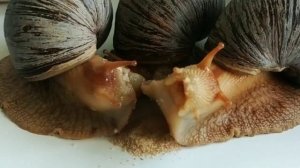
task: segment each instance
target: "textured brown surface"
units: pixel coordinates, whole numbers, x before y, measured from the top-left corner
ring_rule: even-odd
[[[31,83],[26,81],[18,76],[13,68],[9,58],[7,57],[0,61],[0,105],[7,116],[20,127],[31,132],[39,134],[54,135],[65,138],[77,139],[86,138],[94,136],[109,135],[113,133],[115,126],[113,122],[108,119],[108,118],[91,111],[84,107],[76,103],[70,104],[70,100],[61,95],[64,95],[57,84],[49,80],[41,82],[35,82]]]
[[[203,123],[199,123],[198,127],[191,131],[192,136],[189,139],[189,143],[198,145],[224,141],[228,140],[234,137],[251,136],[260,134],[275,133],[281,132],[294,127],[300,123],[300,90],[283,81],[285,80],[274,76],[271,79],[256,85],[239,96],[238,98],[234,100],[232,105],[224,110],[224,108],[214,113],[206,119]]]

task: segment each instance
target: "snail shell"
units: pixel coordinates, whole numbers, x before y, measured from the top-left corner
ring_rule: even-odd
[[[273,71],[277,72],[289,68],[299,72],[300,68],[300,26],[299,22],[300,8],[300,2],[296,0],[287,0],[279,1],[275,0],[261,1],[257,1],[233,0],[228,6],[225,11],[220,17],[216,24],[216,28],[212,32],[208,40],[207,47],[212,48],[217,43],[221,41],[225,43],[225,49],[214,59],[219,63],[224,65],[228,68],[252,74],[256,74],[261,71]]]
[[[7,45],[12,58],[13,64],[15,68],[21,76],[30,80],[41,80],[46,79],[66,71],[84,62],[92,57],[95,53],[97,49],[107,39],[112,22],[112,6],[110,0],[55,0],[51,1],[43,0],[31,0],[30,2],[26,0],[12,0],[8,6],[5,18],[4,28]]]
[[[192,55],[193,49],[196,41],[198,41],[206,37],[210,31],[224,6],[224,0],[157,0],[146,0],[142,1],[138,0],[120,0],[116,16],[116,21],[114,39],[114,47],[119,55],[128,59],[134,59],[141,63],[153,64],[172,63],[179,62]]]

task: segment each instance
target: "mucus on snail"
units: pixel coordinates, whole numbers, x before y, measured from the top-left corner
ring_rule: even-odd
[[[32,85],[40,85],[40,92],[29,96],[22,97],[23,101],[30,102],[21,110],[11,109],[12,105],[8,106],[9,101],[3,101],[4,110],[7,115],[21,127],[35,133],[50,134],[58,132],[58,136],[75,139],[88,137],[98,133],[102,135],[116,133],[125,126],[137,100],[137,93],[143,77],[130,71],[126,66],[136,66],[136,61],[121,61],[111,62],[98,56],[96,52],[106,39],[110,31],[112,23],[112,5],[110,0],[54,0],[50,1],[44,0],[11,0],[7,8],[4,26],[5,37],[10,55],[5,64],[12,65],[8,61],[11,61],[14,68],[21,77],[33,82],[24,82],[18,79],[14,81],[23,87],[24,91]],[[16,99],[21,99],[16,96],[19,92],[11,90],[11,94],[15,94]],[[107,131],[100,126],[107,127],[113,131]],[[36,103],[36,107],[32,108],[32,103]],[[57,104],[61,106],[58,111]],[[0,91],[9,94],[4,90]],[[105,119],[98,116],[105,116]],[[29,121],[24,121],[26,117]],[[18,100],[11,101],[18,102]]]
[[[287,81],[283,81],[281,77],[284,73],[271,73],[286,71],[284,75],[294,72],[288,76],[299,78],[300,25],[299,21],[300,3],[296,0],[288,0],[278,1],[274,0],[260,1],[232,0],[221,15],[210,35],[206,45],[209,50],[217,45],[199,64],[188,66],[184,68],[174,68],[173,73],[162,80],[145,82],[142,86],[143,92],[157,101],[163,112],[169,125],[170,131],[177,142],[183,145],[197,145],[228,140],[233,137],[248,136],[267,133],[280,132],[300,124],[300,91]]]

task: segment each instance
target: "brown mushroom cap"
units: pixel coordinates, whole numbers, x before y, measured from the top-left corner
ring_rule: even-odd
[[[103,116],[106,114],[100,114],[92,111],[78,103],[70,100],[63,92],[59,85],[51,80],[47,80],[38,82],[28,82],[18,75],[11,62],[10,57],[7,57],[0,61],[0,105],[7,116],[20,127],[34,133],[48,135],[53,135],[64,138],[76,139],[89,138],[87,137],[110,135],[114,133],[116,126],[112,118]]]

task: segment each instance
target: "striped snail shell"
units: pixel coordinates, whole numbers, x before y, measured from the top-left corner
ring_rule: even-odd
[[[232,0],[224,13],[220,17],[216,24],[216,28],[212,32],[208,40],[207,47],[212,48],[217,43],[221,41],[225,43],[225,47],[215,59],[216,62],[225,66],[231,69],[252,74],[256,74],[262,71],[272,71],[279,72],[285,69],[292,70],[296,72],[300,70],[300,26],[299,22],[300,8],[300,2],[296,0],[287,0],[279,1],[275,0],[261,1]]]
[[[14,67],[23,77],[33,81],[46,79],[66,71],[84,62],[92,57],[96,52],[97,48],[101,46],[108,36],[112,22],[112,6],[110,0],[54,0],[50,1],[44,0],[12,0],[9,4],[6,12],[4,28],[5,36],[8,48],[11,55]]]
[[[147,64],[165,64],[181,62],[183,60],[192,55],[195,42],[200,40],[206,37],[214,25],[216,20],[224,7],[224,0],[142,0],[120,0],[116,16],[116,22],[114,38],[114,47],[119,56],[128,59],[132,59],[136,60],[140,63]]]

